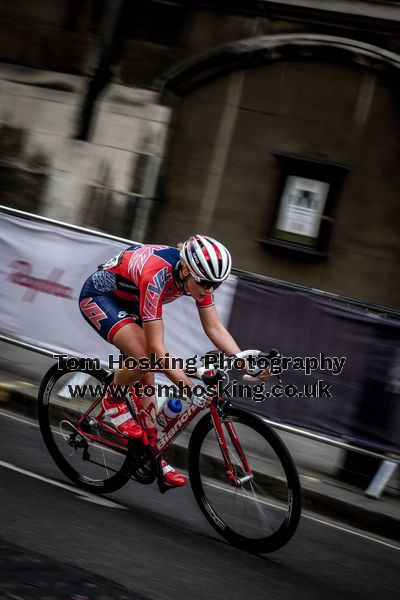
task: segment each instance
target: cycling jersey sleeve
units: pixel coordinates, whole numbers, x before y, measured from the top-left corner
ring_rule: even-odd
[[[213,294],[209,294],[202,299],[203,300],[197,301],[196,300],[196,304],[199,309],[204,308],[206,308],[215,304],[214,300],[214,296]]]

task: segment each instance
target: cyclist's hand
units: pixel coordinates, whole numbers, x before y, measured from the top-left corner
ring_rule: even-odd
[[[250,368],[246,369],[247,373],[252,377],[262,380],[266,380],[273,376],[269,370],[270,369],[261,369],[257,367],[253,367],[255,368]]]
[[[262,369],[257,365],[252,366],[248,366],[246,370],[248,374],[252,377],[259,379],[263,381],[268,379],[272,377],[273,373],[267,368]],[[263,352],[258,355],[261,357],[266,358],[270,360],[280,358],[281,356],[278,350],[273,349],[268,353]]]
[[[194,405],[202,408],[207,407],[211,404],[212,400],[207,394],[207,393],[203,392],[199,394],[196,394],[193,390],[191,397],[191,401]]]
[[[264,369],[258,376],[259,379],[264,381],[272,377],[272,375],[269,369]]]

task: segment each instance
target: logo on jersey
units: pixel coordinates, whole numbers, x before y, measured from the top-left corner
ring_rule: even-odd
[[[172,278],[172,274],[168,272],[168,267],[165,267],[153,276],[153,284],[149,284],[147,289],[156,294],[161,294],[162,291],[166,283]]]
[[[153,255],[155,251],[164,249],[169,247],[158,245],[153,245],[151,246],[145,246],[141,248],[134,251],[133,252],[129,262],[128,271],[131,276],[137,285],[140,276],[141,276],[144,266],[148,259]]]
[[[15,260],[8,265],[15,271],[8,276],[9,280],[18,285],[28,288],[22,299],[28,302],[33,302],[38,292],[44,293],[67,299],[73,299],[73,288],[60,284],[59,281],[64,273],[64,270],[57,268],[52,269],[47,279],[35,277],[31,274],[33,269],[31,262],[20,260]]]
[[[157,310],[161,295],[167,283],[172,279],[172,275],[169,271],[168,267],[164,267],[155,274],[147,287],[145,300],[143,309],[145,318],[157,318]]]

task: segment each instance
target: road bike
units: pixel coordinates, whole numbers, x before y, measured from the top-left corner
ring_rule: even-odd
[[[187,455],[187,467],[192,490],[199,507],[212,527],[231,544],[254,553],[265,553],[275,551],[285,545],[295,533],[301,514],[301,487],[296,467],[290,453],[281,439],[262,417],[240,406],[222,390],[206,409],[189,404],[168,429],[160,433],[155,445],[149,446],[145,432],[142,439],[128,439],[100,420],[102,391],[112,381],[112,373],[100,368],[93,368],[80,358],[78,369],[71,370],[68,366],[55,365],[45,374],[39,390],[38,413],[41,432],[48,450],[61,471],[74,483],[87,490],[97,493],[109,493],[117,490],[131,480],[144,484],[158,483],[158,490],[165,493],[160,462],[161,456],[203,410],[205,414],[198,420],[191,432]],[[208,385],[217,386],[218,381],[229,382],[228,368],[215,365],[205,367],[204,362],[197,370],[196,377]],[[143,404],[133,388],[126,398],[134,417],[143,425]],[[236,358],[262,355],[261,351],[250,350],[237,353]]]

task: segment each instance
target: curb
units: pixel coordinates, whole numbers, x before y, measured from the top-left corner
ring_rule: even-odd
[[[314,489],[302,479],[301,474],[303,509],[376,535],[400,542],[400,510],[398,518],[390,515],[366,508],[348,500],[338,498]],[[24,393],[19,390],[0,388],[0,407],[32,418],[37,420],[36,396]],[[187,469],[187,447],[174,443],[165,453],[166,459],[179,469]],[[210,461],[210,475],[212,475],[212,461]],[[371,504],[380,501],[370,499]]]

